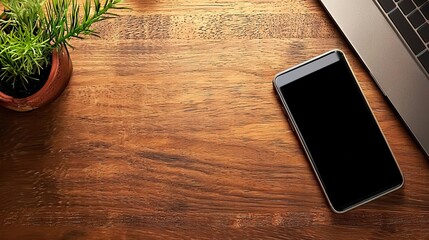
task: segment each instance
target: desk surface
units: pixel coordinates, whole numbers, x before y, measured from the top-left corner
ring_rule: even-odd
[[[97,24],[102,39],[89,38],[85,41],[73,41],[76,49],[71,51],[75,69],[71,83],[58,101],[43,109],[23,114],[0,109],[0,239],[62,239],[215,238],[219,239],[272,238],[384,238],[429,238],[429,163],[386,102],[358,59],[317,1],[291,0],[256,1],[216,0],[128,0],[127,4],[134,10],[122,12],[122,17]],[[346,53],[406,178],[405,186],[401,190],[345,214],[331,212],[302,149],[283,115],[272,88],[271,80],[276,73],[334,48],[340,48]]]

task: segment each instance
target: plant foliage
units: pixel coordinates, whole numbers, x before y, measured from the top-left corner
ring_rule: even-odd
[[[75,0],[0,0],[0,3],[7,9],[0,16],[0,81],[10,82],[14,88],[16,84],[22,84],[24,87],[34,81],[38,81],[37,77],[44,68],[48,66],[52,51],[61,47],[66,46],[72,47],[69,41],[73,38],[82,38],[82,35],[97,35],[91,28],[92,24],[117,15],[110,12],[111,9],[123,9],[123,7],[118,6],[123,0],[86,0],[82,6]]]

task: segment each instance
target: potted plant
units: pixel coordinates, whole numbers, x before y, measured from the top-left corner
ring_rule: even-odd
[[[0,16],[0,105],[7,108],[18,111],[29,111],[46,105],[58,98],[69,82],[73,68],[67,47],[72,47],[69,41],[73,38],[82,38],[82,35],[97,35],[91,27],[95,23],[117,15],[110,12],[111,9],[122,9],[119,5],[123,0],[86,0],[82,6],[75,0],[0,0],[5,10]]]

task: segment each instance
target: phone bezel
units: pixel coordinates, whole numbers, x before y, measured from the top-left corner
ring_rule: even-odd
[[[363,92],[361,87],[344,54],[341,50],[335,49],[325,53],[296,66],[281,72],[276,75],[273,81],[273,85],[277,95],[279,98],[287,118],[293,129],[297,135],[300,142],[309,160],[315,174],[331,209],[336,213],[344,213],[378,198],[401,188],[404,184],[404,177],[402,172],[387,140]],[[385,141],[398,169],[402,179],[400,184],[384,191],[378,193],[361,201],[351,205],[341,210],[334,207],[325,189],[310,152],[298,127],[279,88],[290,83],[298,80],[305,76],[337,62],[343,60],[347,64],[348,70],[351,74],[363,97],[377,125],[380,130],[381,134]]]

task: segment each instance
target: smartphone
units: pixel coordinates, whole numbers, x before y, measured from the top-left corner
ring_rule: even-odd
[[[273,81],[274,88],[281,102],[283,109],[292,128],[297,135],[316,175],[332,210],[337,213],[342,213],[347,211],[400,188],[404,183],[403,176],[391,150],[343,53],[339,50],[333,50],[295,67],[279,73]]]

